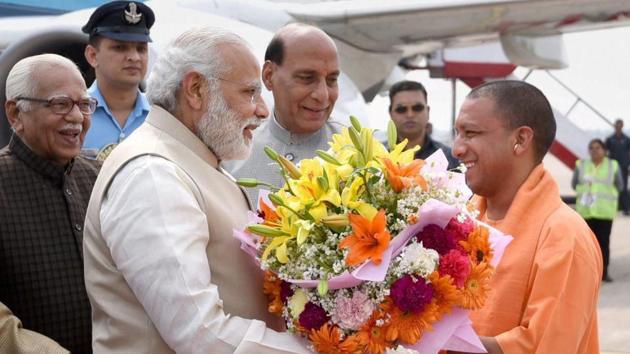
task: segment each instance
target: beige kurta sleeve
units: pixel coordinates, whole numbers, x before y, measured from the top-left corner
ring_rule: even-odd
[[[66,354],[70,352],[51,339],[38,333],[23,328],[19,319],[13,315],[11,311],[4,304],[0,302],[0,353],[27,354]]]

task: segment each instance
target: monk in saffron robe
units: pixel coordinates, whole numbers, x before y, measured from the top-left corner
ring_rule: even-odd
[[[599,353],[597,318],[598,295],[602,272],[601,255],[595,237],[581,217],[561,201],[556,183],[541,161],[555,138],[556,125],[552,110],[543,93],[532,85],[519,81],[494,81],[475,88],[465,99],[456,122],[457,135],[454,144],[453,155],[466,165],[466,182],[476,195],[473,201],[480,211],[480,219],[514,237],[496,270],[485,306],[471,314],[473,325],[489,353],[536,353],[540,354],[571,353]]]

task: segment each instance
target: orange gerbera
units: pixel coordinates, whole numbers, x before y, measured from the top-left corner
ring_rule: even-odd
[[[493,252],[489,242],[489,231],[486,227],[478,226],[470,234],[467,240],[460,241],[460,244],[469,255],[474,264],[477,264],[483,262],[488,262],[492,259]]]
[[[455,285],[452,277],[448,275],[441,277],[438,272],[434,272],[428,277],[433,287],[435,302],[439,309],[439,318],[443,314],[451,311],[453,306],[461,302],[461,298],[462,296]]]
[[[353,229],[353,233],[342,240],[339,244],[339,248],[349,248],[349,252],[346,258],[346,263],[350,266],[357,265],[369,259],[370,259],[376,264],[380,264],[382,257],[382,253],[388,248],[391,237],[390,233],[386,230],[386,219],[385,212],[382,208],[374,217],[371,221],[360,215],[352,214],[348,215]]]
[[[281,286],[282,280],[273,273],[269,271],[264,272],[263,287],[263,293],[269,298],[268,310],[270,313],[280,315],[282,314],[283,306],[280,295],[281,291]]]
[[[393,342],[397,340],[407,344],[413,344],[420,340],[424,332],[431,329],[431,324],[437,320],[439,308],[434,298],[431,303],[427,304],[421,313],[415,314],[408,312],[402,311],[394,305],[390,312],[391,319],[386,331],[386,339]]]
[[[268,225],[271,224],[275,225],[276,224],[280,221],[280,219],[278,215],[273,208],[268,205],[264,202],[262,198],[259,198],[260,212],[261,216],[264,220],[264,224]]]
[[[349,338],[343,341],[341,339],[341,335],[338,326],[329,326],[327,322],[317,330],[312,329],[309,338],[315,348],[316,352],[324,354],[350,354],[359,353],[356,342],[353,338]]]
[[[490,279],[492,275],[493,268],[487,263],[483,262],[472,266],[471,272],[462,289],[459,290],[462,296],[460,305],[464,308],[474,310],[482,307],[487,297],[490,290]]]
[[[413,185],[419,185],[422,189],[427,190],[428,186],[426,181],[419,173],[424,164],[423,160],[416,159],[409,163],[401,166],[399,163],[395,163],[386,158],[381,159],[385,165],[387,171],[386,176],[393,190],[398,193],[402,191],[403,188],[412,186]]]
[[[390,324],[386,329],[386,340],[393,342],[398,340],[404,343],[411,344],[416,343],[420,338],[425,328],[426,323],[423,320],[422,313],[416,314],[409,312],[404,312],[396,307],[393,307],[391,315],[391,320]]]
[[[363,327],[354,335],[346,339],[355,341],[364,354],[366,352],[373,354],[382,354],[389,347],[391,347],[392,343],[386,339],[386,333],[387,329],[386,325],[380,326],[376,323],[382,322],[385,314],[378,310],[377,310]]]

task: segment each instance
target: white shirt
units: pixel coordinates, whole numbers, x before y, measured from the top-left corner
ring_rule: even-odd
[[[134,159],[118,172],[102,202],[100,217],[103,237],[109,248],[113,260],[165,342],[178,353],[309,353],[301,340],[289,333],[280,333],[266,327],[263,321],[242,318],[224,313],[217,287],[212,281],[206,250],[209,238],[207,217],[188,186],[195,184],[177,165],[163,158],[147,155]]]

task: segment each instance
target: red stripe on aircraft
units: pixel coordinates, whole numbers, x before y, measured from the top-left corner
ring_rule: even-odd
[[[505,77],[512,73],[515,70],[516,66],[510,63],[491,63],[469,62],[459,62],[445,61],[443,72],[445,77],[460,78],[460,79],[467,78],[477,78],[475,79],[490,77],[496,78],[497,77]]]
[[[575,164],[577,160],[577,156],[556,139],[552,144],[549,151],[551,153],[561,161],[568,167],[573,170],[575,168]]]
[[[577,23],[581,20],[583,15],[581,14],[577,14],[579,15],[574,15],[565,17],[565,18],[556,24],[555,28],[559,28],[565,26],[571,25]]]

